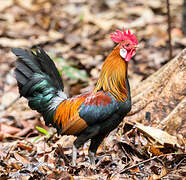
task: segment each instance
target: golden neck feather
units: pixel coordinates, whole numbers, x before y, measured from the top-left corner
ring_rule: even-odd
[[[121,57],[120,54],[120,50],[119,46],[116,46],[106,59],[104,63],[96,86],[94,90],[94,92],[101,90],[110,92],[115,98],[116,100],[125,102],[125,98],[127,98],[126,78],[127,64]]]

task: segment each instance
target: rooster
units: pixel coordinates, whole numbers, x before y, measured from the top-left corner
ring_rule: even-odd
[[[65,135],[74,135],[78,138],[74,141],[72,149],[72,165],[76,166],[77,152],[78,148],[90,139],[91,141],[88,154],[91,164],[95,165],[95,155],[98,147],[106,136],[117,127],[126,115],[131,109],[131,101],[130,88],[128,80],[127,70],[129,61],[136,53],[136,49],[138,42],[134,34],[132,34],[128,29],[128,33],[123,27],[123,31],[117,30],[113,33],[111,33],[111,38],[117,45],[108,56],[104,62],[98,81],[95,87],[92,91],[69,98],[66,95],[64,91],[64,86],[60,75],[54,63],[42,48],[37,48],[36,53],[20,48],[13,48],[12,51],[18,58],[16,62],[15,74],[19,89],[20,95],[28,99],[28,103],[31,109],[36,110],[42,114],[46,125],[51,125],[57,129],[58,134]]]

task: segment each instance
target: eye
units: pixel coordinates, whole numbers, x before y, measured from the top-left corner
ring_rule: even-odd
[[[128,43],[127,42],[125,46],[128,47],[129,47],[130,44]]]

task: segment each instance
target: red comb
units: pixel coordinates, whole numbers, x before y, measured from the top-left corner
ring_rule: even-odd
[[[117,30],[113,33],[110,34],[111,39],[115,42],[118,43],[122,42],[124,40],[130,40],[135,44],[137,45],[138,43],[138,41],[134,34],[131,34],[130,30],[128,30],[128,33],[126,32],[124,28],[123,27],[123,32],[119,30]]]

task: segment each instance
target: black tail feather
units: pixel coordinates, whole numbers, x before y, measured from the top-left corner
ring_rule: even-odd
[[[36,52],[38,58],[39,58],[41,66],[42,71],[49,75],[49,77],[53,80],[54,86],[59,88],[60,89],[64,89],[64,88],[61,77],[59,74],[59,73],[55,65],[48,55],[45,52],[42,48],[38,48],[38,50]]]
[[[18,58],[16,62],[15,74],[19,89],[20,95],[26,97],[29,101],[29,105],[32,109],[36,110],[42,114],[45,120],[46,124],[54,124],[53,120],[53,116],[57,107],[56,100],[61,99],[62,102],[67,96],[61,96],[59,92],[64,90],[62,79],[54,63],[46,53],[41,48],[37,48],[36,53],[31,52],[27,50],[19,48],[13,48],[12,51]],[[57,100],[57,104],[61,102]]]
[[[50,83],[56,88],[60,90],[63,90],[64,88],[62,80],[54,63],[50,58],[44,51],[41,47],[36,50],[36,54],[35,54],[24,49],[18,48],[12,48],[12,52],[17,56],[19,57],[18,61],[16,63],[16,68],[15,72],[16,78],[18,82],[18,85],[22,87],[24,84],[22,83],[25,83],[25,79],[30,79],[33,75],[34,73],[43,74],[43,73],[50,77]]]
[[[12,48],[12,52],[18,57],[19,57],[19,60],[17,60],[32,70],[32,72],[39,72],[41,71],[41,67],[36,55],[32,52],[30,52],[24,49],[20,48]]]

